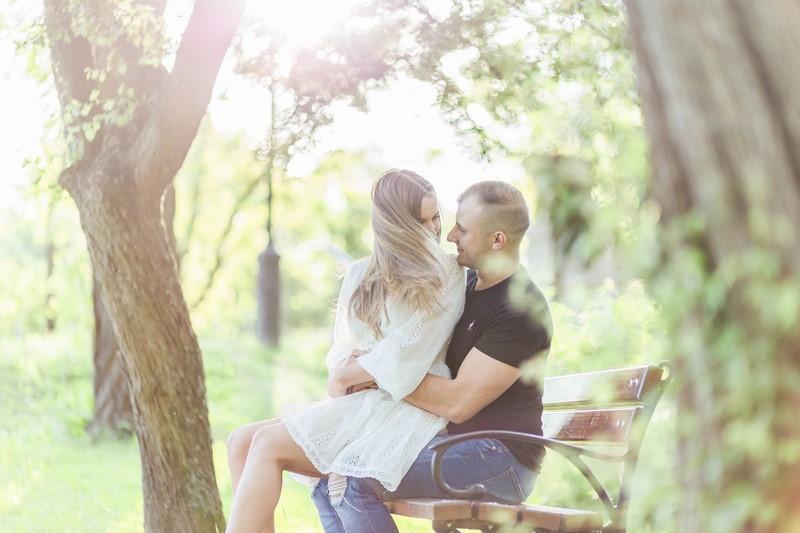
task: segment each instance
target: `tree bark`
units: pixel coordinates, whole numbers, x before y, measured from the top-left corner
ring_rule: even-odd
[[[93,380],[94,388],[94,416],[86,428],[91,435],[100,436],[107,434],[122,436],[132,434],[134,427],[134,419],[127,377],[124,372],[123,363],[110,319],[103,303],[97,279],[93,274],[93,296],[95,323],[93,358],[94,366]]]
[[[95,436],[110,434],[116,436],[124,436],[132,434],[134,427],[134,420],[129,388],[117,342],[114,334],[112,325],[101,296],[100,289],[95,275],[93,273],[93,306],[95,318],[94,349],[93,357],[94,367],[93,379],[94,387],[94,415],[87,427],[88,432]],[[169,185],[162,199],[162,217],[166,239],[173,252],[176,248],[176,240],[174,232],[175,201],[174,187]]]
[[[55,331],[56,325],[56,319],[54,305],[54,298],[53,279],[55,264],[55,244],[53,238],[52,222],[54,209],[52,201],[48,207],[47,216],[46,229],[47,233],[45,246],[46,272],[45,284],[46,290],[44,306],[44,314],[46,325],[46,329],[49,333]]]
[[[157,532],[201,532],[224,531],[225,523],[215,479],[201,354],[180,286],[173,244],[166,238],[162,218],[162,196],[186,156],[208,104],[219,67],[241,16],[244,1],[197,0],[170,73],[136,62],[135,50],[125,43],[118,44],[131,65],[122,73],[125,85],[142,97],[131,121],[124,124],[106,124],[76,155],[76,160],[58,179],[77,204],[94,272],[119,349],[130,387],[135,426],[142,458],[145,530]],[[96,51],[90,37],[72,34],[70,3],[57,0],[45,0],[45,20],[60,100],[65,107],[72,101],[89,102],[96,87],[86,74],[104,50]],[[149,2],[160,10],[165,2]]]
[[[631,41],[636,55],[654,173],[653,195],[662,208],[665,246],[661,270],[655,277],[671,319],[679,389],[680,531],[800,531],[800,460],[787,444],[800,442],[800,397],[797,386],[800,363],[797,292],[800,275],[800,93],[800,39],[800,3],[786,0],[752,1],[626,0]]]

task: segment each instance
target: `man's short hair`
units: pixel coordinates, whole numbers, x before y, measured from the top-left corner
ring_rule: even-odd
[[[514,186],[506,182],[489,180],[476,183],[468,187],[458,198],[459,203],[468,197],[474,197],[482,207],[479,222],[480,227],[488,233],[499,231],[503,231],[514,244],[519,244],[530,224],[530,218],[527,204],[521,192]]]

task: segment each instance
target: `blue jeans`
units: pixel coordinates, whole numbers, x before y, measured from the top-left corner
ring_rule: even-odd
[[[343,499],[332,504],[327,492],[327,479],[322,479],[312,492],[312,499],[317,508],[325,533],[393,533],[399,531],[383,501],[404,498],[449,498],[437,486],[432,476],[431,465],[433,452],[426,447],[419,455],[395,492],[386,491],[376,480],[348,477]],[[477,439],[459,443],[448,449],[442,461],[443,478],[453,487],[463,489],[481,483],[488,491],[483,500],[507,503],[518,503],[524,501],[532,491],[538,476],[518,461],[503,443],[495,439]],[[438,436],[431,440],[432,444],[447,436]]]

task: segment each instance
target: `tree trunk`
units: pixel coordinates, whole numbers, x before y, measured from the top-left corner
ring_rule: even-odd
[[[800,331],[796,326],[800,316],[800,99],[800,42],[800,4],[789,0],[751,1],[627,0],[630,38],[636,54],[654,172],[654,196],[663,211],[664,257],[653,283],[670,321],[679,387],[680,531],[800,531],[800,392]]]
[[[46,290],[44,306],[45,313],[46,329],[49,333],[55,331],[56,323],[56,319],[53,300],[54,300],[53,284],[55,249],[55,245],[52,238],[52,232],[48,218],[48,234],[46,238],[45,250],[46,262],[46,277],[45,282]]]
[[[115,9],[92,12],[102,24],[88,26],[82,3],[45,0],[45,21],[56,82],[73,163],[60,175],[59,182],[76,201],[95,276],[129,382],[135,427],[140,446],[143,480],[145,530],[156,532],[223,532],[225,524],[215,478],[201,353],[180,287],[173,242],[166,237],[162,220],[162,197],[184,160],[206,110],[220,65],[243,11],[243,1],[196,0],[170,72],[144,58],[142,48],[115,32],[120,26]],[[131,116],[106,119],[101,113],[104,103],[113,105],[115,96],[130,94]],[[136,12],[137,18],[163,15],[165,0],[140,0],[147,7]],[[142,28],[158,27],[162,20],[150,19]],[[99,70],[104,76],[88,75]],[[110,28],[112,37],[102,34]],[[82,112],[73,112],[77,103]]]
[[[90,434],[98,436],[108,433],[117,436],[131,435],[134,428],[134,421],[129,388],[118,346],[107,311],[104,306],[96,276],[93,275],[93,304],[95,319],[94,351],[93,355],[94,367],[94,415],[87,428]],[[166,239],[171,249],[175,254],[176,242],[174,231],[175,199],[174,187],[169,185],[162,199],[162,217]]]
[[[93,382],[94,386],[94,415],[87,428],[88,432],[96,437],[107,433],[121,436],[132,434],[134,427],[134,420],[128,383],[123,367],[123,363],[110,319],[103,303],[97,279],[93,275],[93,294],[95,326],[93,362],[94,366]]]
[[[125,361],[131,384],[136,428],[142,456],[146,528],[155,531],[212,531],[225,529],[216,489],[205,395],[204,376],[199,346],[189,321],[188,311],[182,296],[174,261],[161,226],[160,206],[156,200],[135,202],[123,187],[122,190],[74,191],[96,274]],[[107,172],[112,169],[100,167],[96,172]]]

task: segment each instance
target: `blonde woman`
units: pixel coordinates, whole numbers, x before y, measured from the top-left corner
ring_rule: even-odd
[[[444,358],[451,332],[464,306],[464,272],[452,255],[445,254],[438,245],[441,231],[438,208],[434,189],[424,178],[408,170],[390,170],[378,177],[372,188],[374,247],[372,255],[353,264],[346,272],[338,301],[333,344],[325,360],[330,370],[328,384],[331,400],[322,402],[299,414],[252,424],[235,430],[228,440],[228,457],[234,495],[227,532],[274,531],[274,512],[280,496],[283,470],[316,478],[336,475],[375,479],[388,490],[394,490],[426,443],[445,428],[447,420],[409,404],[403,398],[415,389],[427,373],[450,377]],[[357,389],[366,382],[374,382],[377,386],[346,395],[348,389]],[[363,354],[350,364],[353,352]]]

